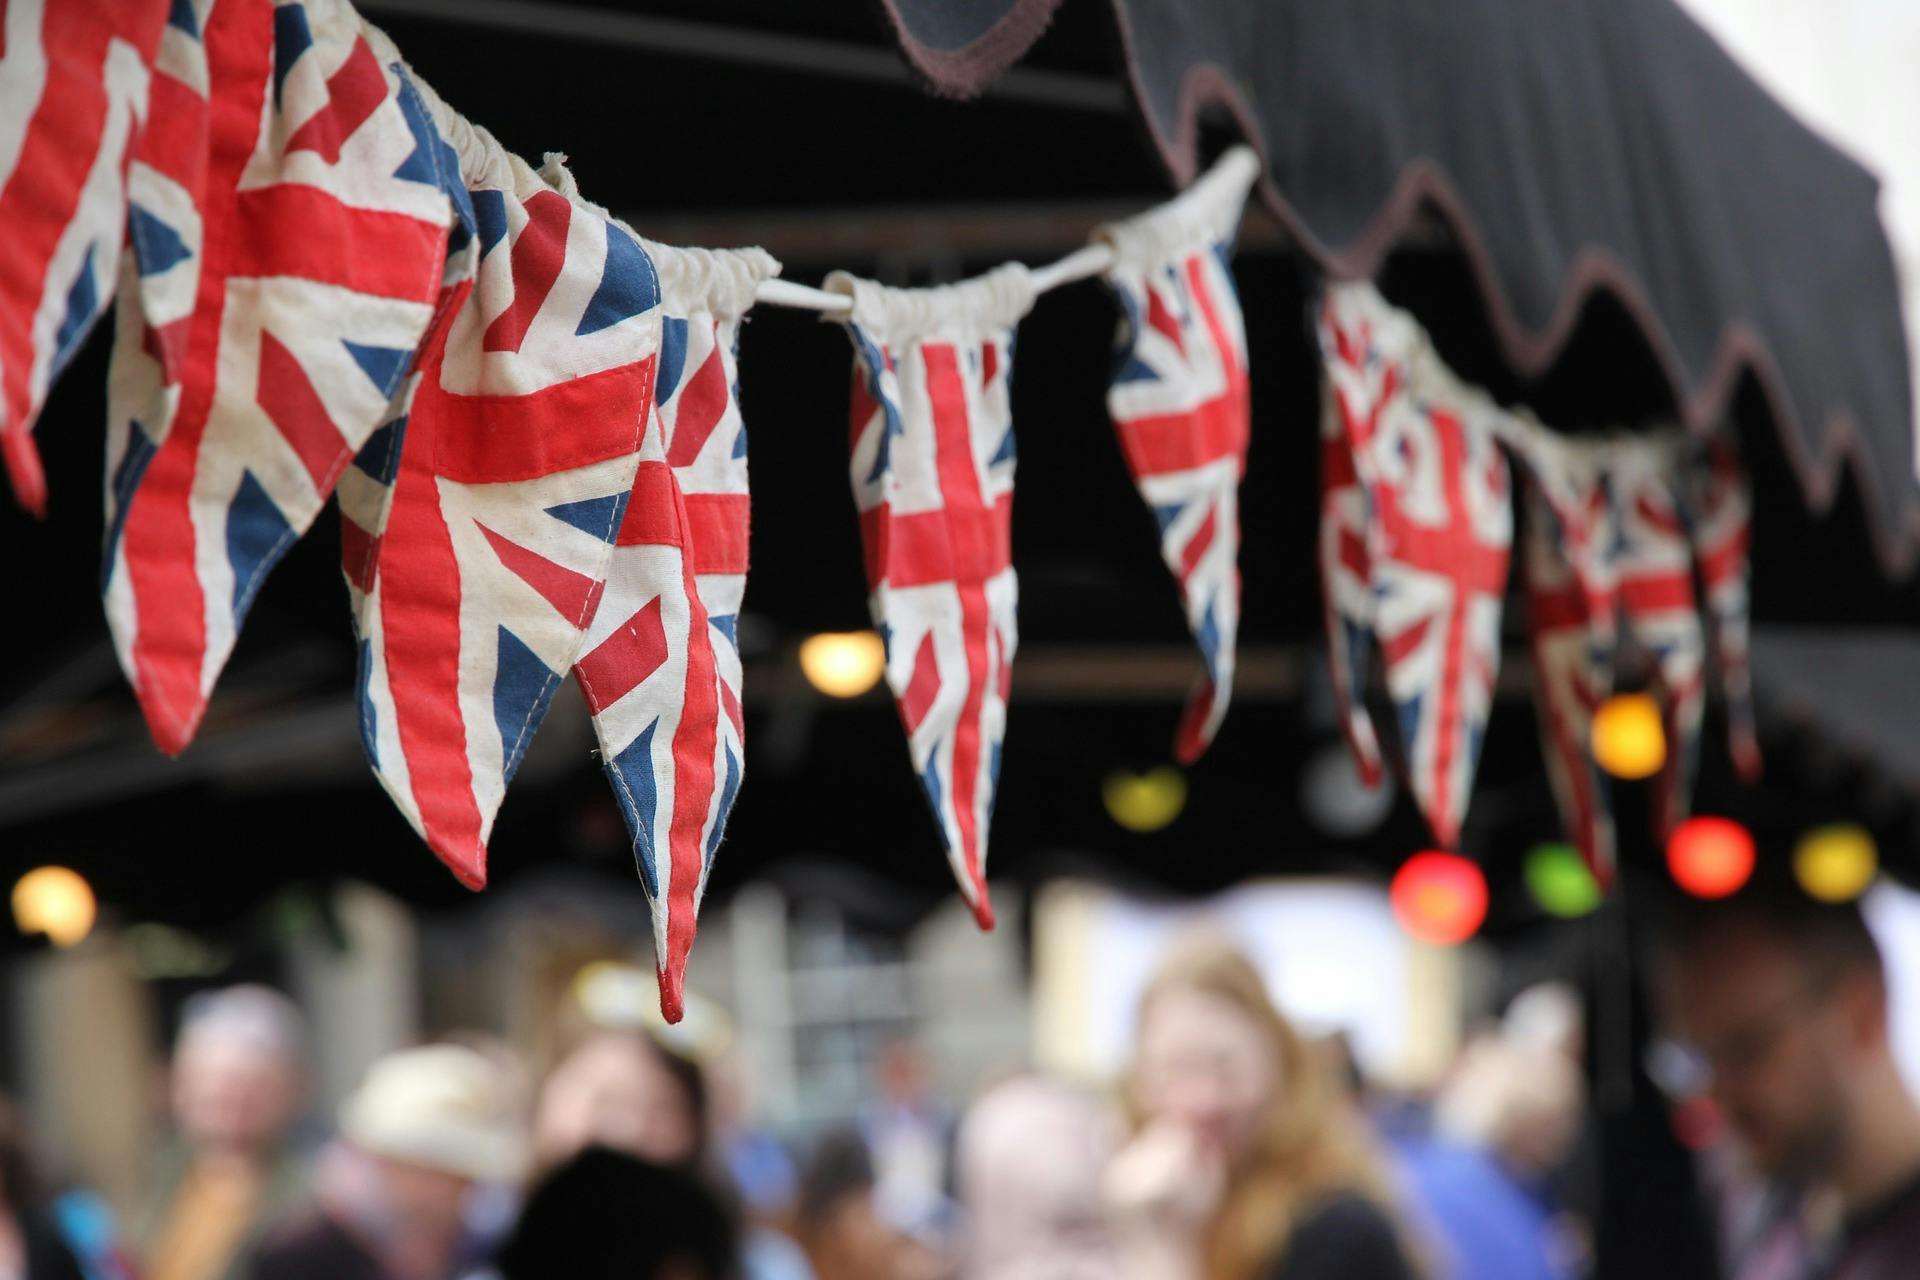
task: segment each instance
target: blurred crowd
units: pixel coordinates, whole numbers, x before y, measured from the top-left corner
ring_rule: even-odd
[[[0,1111],[0,1279],[49,1280],[1220,1280],[1575,1280],[1593,1260],[1585,1012],[1570,988],[1531,987],[1471,1037],[1441,1088],[1419,1099],[1375,1096],[1339,1040],[1308,1037],[1276,1008],[1255,966],[1222,939],[1194,935],[1165,956],[1140,1000],[1131,1063],[1111,1091],[1027,1071],[988,1081],[958,1110],[939,1099],[925,1053],[908,1039],[881,1050],[858,1122],[815,1134],[772,1133],[753,1116],[750,1064],[711,1031],[719,1015],[697,1004],[672,1028],[640,1001],[569,997],[549,1061],[533,1065],[501,1040],[457,1034],[381,1057],[323,1125],[310,1113],[305,1021],[288,998],[261,985],[207,991],[183,1010],[171,1066],[172,1145],[156,1156],[145,1210],[119,1223],[86,1191],[38,1181],[18,1119]],[[1664,1064],[1676,1090],[1716,1108],[1725,1142],[1709,1142],[1703,1177],[1732,1280],[1880,1280],[1920,1258],[1920,1116],[1887,1055],[1885,973],[1856,910],[1760,905],[1688,922],[1660,952]]]

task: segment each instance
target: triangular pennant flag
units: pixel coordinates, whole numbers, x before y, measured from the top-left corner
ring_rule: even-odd
[[[1439,842],[1457,844],[1492,700],[1500,656],[1500,619],[1512,542],[1511,480],[1494,425],[1498,409],[1451,378],[1412,319],[1393,309],[1367,284],[1330,286],[1319,314],[1320,341],[1341,430],[1366,507],[1366,566],[1372,591],[1365,618],[1346,613],[1330,588],[1329,611],[1370,633],[1382,655],[1389,696],[1395,704],[1409,785]],[[1348,721],[1363,714],[1354,686],[1359,670],[1343,673]],[[1351,658],[1336,645],[1336,673]]]
[[[1686,465],[1685,492],[1689,531],[1704,593],[1718,673],[1726,707],[1731,758],[1743,779],[1757,781],[1763,769],[1756,728],[1749,655],[1749,563],[1752,501],[1749,482],[1730,436],[1716,435]]]
[[[659,272],[664,322],[659,374],[631,497],[624,505],[601,604],[573,670],[592,715],[602,760],[632,837],[636,862],[652,908],[662,1010],[670,1023],[681,1019],[685,968],[712,859],[743,777],[744,753],[740,658],[734,634],[748,568],[749,501],[745,428],[737,402],[735,349],[739,326],[760,282],[777,274],[778,264],[763,252],[684,249],[649,244],[647,250]]]
[[[18,501],[37,514],[45,512],[45,479],[31,433],[51,383],[70,360],[110,300],[128,221],[127,169],[133,144],[153,112],[149,106],[152,66],[167,18],[168,0],[17,0],[0,8],[0,179],[0,227],[5,227],[6,272],[0,274],[0,453]]]
[[[1572,840],[1602,887],[1612,884],[1616,836],[1604,782],[1589,745],[1598,705],[1612,692],[1616,644],[1617,587],[1609,551],[1617,540],[1614,509],[1606,477],[1594,448],[1534,433],[1522,451],[1526,516],[1522,563],[1537,710],[1549,778]]]
[[[471,222],[454,231],[445,302],[401,396],[341,490],[345,554],[362,654],[359,684],[363,733],[375,774],[428,845],[465,884],[486,883],[486,843],[505,790],[563,678],[577,660],[601,599],[652,400],[662,321],[657,276],[637,236],[576,196],[563,170],[546,179],[445,107],[424,83],[410,81],[436,137],[431,152],[449,146],[469,187]]]
[[[1225,715],[1231,692],[1240,606],[1238,493],[1249,440],[1249,386],[1244,326],[1228,258],[1248,190],[1260,170],[1254,152],[1238,146],[1178,199],[1135,218],[1101,228],[1095,238],[1113,247],[1114,262],[1104,276],[1122,307],[1116,368],[1107,402],[1130,472],[1159,525],[1162,556],[1181,589],[1187,620],[1206,662],[1206,674],[1190,700],[1176,738],[1176,756],[1188,764],[1205,752]]]
[[[1015,647],[1017,584],[1010,553],[1014,467],[1009,386],[1014,328],[1033,303],[1033,283],[1017,263],[964,283],[932,289],[896,290],[836,272],[826,286],[853,299],[847,326],[856,358],[852,397],[851,477],[862,529],[872,616],[887,642],[887,674],[908,736],[912,763],[931,805],[947,856],[964,895],[983,928],[993,924],[984,875],[987,835],[998,777]]]
[[[418,121],[395,68],[380,61],[346,0],[224,0],[196,14],[197,39],[183,24],[169,25],[154,77],[155,121],[139,140],[129,180],[136,234],[123,282],[109,403],[109,475],[131,476],[126,460],[140,457],[139,475],[107,491],[109,541],[104,551],[105,600],[116,646],[158,745],[175,754],[190,743],[247,611],[271,568],[316,517],[345,467],[378,425],[434,313],[454,211],[443,183],[400,173],[416,146]]]

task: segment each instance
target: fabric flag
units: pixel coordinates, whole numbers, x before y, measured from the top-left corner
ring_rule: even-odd
[[[18,500],[37,515],[45,512],[45,480],[31,434],[49,386],[77,349],[110,299],[126,227],[126,178],[131,146],[149,115],[150,70],[169,10],[168,0],[12,0],[0,6],[0,227],[6,227],[5,254],[0,256],[0,452]],[[196,7],[185,0],[173,0],[172,8],[191,24]]]
[[[1618,584],[1625,634],[1651,661],[1662,710],[1667,747],[1666,762],[1654,784],[1655,837],[1662,841],[1688,810],[1705,702],[1705,641],[1695,588],[1692,549],[1679,501],[1680,458],[1676,441],[1644,441],[1644,447],[1614,449],[1609,456],[1609,482],[1615,505],[1614,544],[1609,553]]]
[[[1694,554],[1678,498],[1682,443],[1672,433],[1594,442],[1560,440],[1535,431],[1524,441],[1528,518],[1523,561],[1537,700],[1551,779],[1572,839],[1604,887],[1612,880],[1617,847],[1606,782],[1592,756],[1590,740],[1595,712],[1616,687],[1624,645],[1634,645],[1650,663],[1667,745],[1666,760],[1654,786],[1655,835],[1662,840],[1687,811],[1704,703],[1704,644],[1694,584]],[[1728,565],[1736,559],[1738,511],[1715,509],[1709,541]],[[1738,501],[1717,492],[1710,498],[1716,505]]]
[[[1702,452],[1688,460],[1684,485],[1689,529],[1712,632],[1714,654],[1727,710],[1730,754],[1738,771],[1748,781],[1757,780],[1762,770],[1754,710],[1749,654],[1749,604],[1748,583],[1752,501],[1749,483],[1731,439],[1725,435],[1710,438]]]
[[[390,412],[392,436],[369,447],[343,509],[348,577],[355,582],[362,730],[374,771],[409,821],[461,881],[478,889],[486,880],[486,842],[507,786],[565,674],[577,660],[601,595],[636,473],[643,428],[652,404],[662,325],[656,269],[637,236],[576,196],[570,178],[553,163],[539,174],[444,107],[425,85],[415,83],[432,121],[447,137],[469,185],[472,233],[456,240],[452,295],[420,349],[416,378]]]
[[[1025,268],[1013,263],[971,281],[932,289],[897,290],[835,272],[825,287],[851,296],[852,312],[846,323],[856,356],[852,393],[851,479],[861,523],[872,616],[887,645],[887,676],[908,734],[912,763],[929,801],[951,866],[980,927],[991,928],[993,916],[984,878],[986,839],[997,784],[1015,648],[1017,584],[1010,553],[1015,447],[1009,390],[1014,327],[1030,308],[1035,294]]]
[[[1500,655],[1500,616],[1512,542],[1511,481],[1493,423],[1497,409],[1448,375],[1411,318],[1393,309],[1367,284],[1330,287],[1319,317],[1320,342],[1341,430],[1367,511],[1366,564],[1372,595],[1361,618],[1329,589],[1329,608],[1342,623],[1364,627],[1380,646],[1389,696],[1395,705],[1409,785],[1439,842],[1456,845],[1494,692]],[[1336,673],[1343,665],[1348,719],[1361,715],[1352,647],[1336,642]]]
[[[380,422],[433,316],[453,217],[445,151],[392,61],[378,58],[345,0],[221,0],[175,6],[154,83],[154,125],[140,139],[129,181],[132,252],[123,290],[109,400],[110,430],[103,588],[115,642],[158,745],[174,754],[189,744],[240,626],[268,571],[314,520],[340,475]]]
[[[658,371],[633,488],[619,523],[605,591],[573,671],[591,712],[603,763],[633,840],[636,862],[652,908],[663,1015],[680,1021],[685,967],[711,862],[742,779],[744,762],[741,675],[736,629],[748,567],[749,509],[746,432],[737,401],[735,349],[739,326],[760,282],[777,274],[779,265],[764,252],[686,249],[646,245],[659,274],[663,316]]]
[[[1206,663],[1206,673],[1191,698],[1176,736],[1176,756],[1189,764],[1206,751],[1226,713],[1231,691],[1240,603],[1238,491],[1248,448],[1250,407],[1245,331],[1228,259],[1244,203],[1260,167],[1255,153],[1238,146],[1179,198],[1138,217],[1101,228],[1095,237],[1113,248],[1115,260],[1105,277],[1124,311],[1118,334],[1119,356],[1107,402],[1129,469],[1160,529],[1162,555],[1182,591],[1187,620]]]
[[[1550,782],[1575,846],[1603,888],[1611,884],[1614,875],[1615,835],[1604,779],[1589,748],[1594,714],[1613,688],[1618,600],[1610,552],[1617,540],[1611,492],[1599,452],[1583,443],[1553,439],[1539,432],[1521,450],[1526,511],[1522,566],[1538,717]]]

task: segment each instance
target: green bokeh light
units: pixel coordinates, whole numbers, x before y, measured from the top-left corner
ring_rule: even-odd
[[[1593,912],[1603,899],[1600,887],[1578,851],[1567,843],[1548,843],[1535,846],[1527,856],[1524,868],[1524,878],[1531,894],[1542,909],[1555,916],[1563,918],[1577,918]]]

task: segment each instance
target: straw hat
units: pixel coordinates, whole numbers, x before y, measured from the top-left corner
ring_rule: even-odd
[[[361,1086],[340,1105],[339,1122],[342,1135],[360,1149],[398,1162],[426,1167],[479,1181],[508,1183],[523,1175],[527,1159],[526,1142],[510,1085],[499,1068],[475,1051],[457,1045],[439,1044],[394,1052],[374,1062]]]

